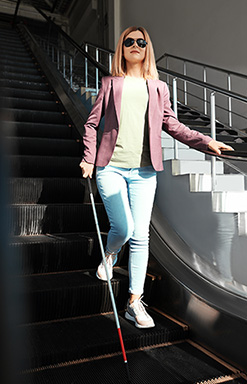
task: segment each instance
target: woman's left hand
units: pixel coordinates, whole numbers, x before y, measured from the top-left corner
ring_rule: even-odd
[[[221,154],[221,150],[233,151],[235,149],[228,145],[227,145],[222,142],[217,141],[212,139],[208,144],[208,148],[220,155]]]

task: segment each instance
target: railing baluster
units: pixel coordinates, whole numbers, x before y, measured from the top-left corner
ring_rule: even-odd
[[[178,117],[177,104],[177,78],[173,78],[173,109],[176,116],[177,117]],[[172,139],[174,140],[174,159],[178,159],[178,141],[176,139]]]
[[[88,62],[86,57],[85,60],[85,87],[88,88]],[[85,51],[88,52],[88,46],[86,43],[85,47]]]
[[[204,114],[207,115],[207,90],[208,89],[204,88]],[[205,66],[203,69],[203,80],[206,84],[207,80],[207,71]]]
[[[211,116],[211,135],[212,139],[216,140],[216,122],[215,103],[215,92],[211,92],[210,97]],[[215,156],[211,156],[211,187],[212,191],[215,191],[216,183],[216,158]]]
[[[99,71],[97,67],[96,70],[96,92],[98,95],[99,87],[99,82],[98,84],[99,80]],[[100,49],[96,48],[96,62],[100,61],[99,60],[99,50]]]
[[[230,127],[232,127],[232,102],[231,97],[228,97],[228,122]],[[228,91],[231,91],[231,77],[229,73],[228,76]]]
[[[188,102],[187,99],[187,83],[188,82],[184,81],[184,102],[186,106]],[[186,61],[184,61],[183,70],[184,75],[186,76],[187,72]]]

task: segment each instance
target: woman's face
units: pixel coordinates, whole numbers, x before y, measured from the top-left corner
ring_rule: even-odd
[[[125,41],[127,38],[131,38],[135,39],[135,41],[133,45],[129,47],[125,47],[125,45],[123,45],[123,55],[126,61],[133,64],[140,63],[144,62],[146,51],[146,47],[142,48],[138,46],[136,40],[140,38],[144,40],[144,37],[141,31],[137,30],[130,33],[125,37]]]

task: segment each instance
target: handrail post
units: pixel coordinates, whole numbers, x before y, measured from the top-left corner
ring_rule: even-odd
[[[208,89],[204,88],[204,114],[207,115],[207,90]],[[203,80],[205,84],[207,81],[207,72],[206,67],[204,67],[203,72]]]
[[[216,122],[215,103],[215,92],[211,92],[210,97],[211,115],[211,135],[212,139],[216,140]],[[213,192],[215,190],[216,182],[216,158],[215,156],[211,156],[211,181],[212,183],[211,186]]]
[[[177,104],[177,78],[173,78],[173,109],[176,116],[177,117],[178,117]],[[178,141],[176,139],[172,139],[174,140],[174,159],[178,159]]]
[[[85,88],[88,88],[88,62],[86,57],[85,60]],[[88,52],[88,46],[86,43],[85,48],[85,52]]]
[[[184,102],[186,106],[188,102],[187,99],[187,81],[184,81]],[[186,63],[186,61],[184,61],[183,69],[183,73],[186,77],[187,72]]]
[[[230,127],[232,127],[232,102],[231,97],[228,97],[228,122]],[[229,73],[228,76],[228,91],[231,91],[231,77]]]
[[[97,67],[96,70],[96,92],[98,95],[99,87],[99,83],[98,85],[99,77],[99,71]],[[96,48],[96,62],[99,62],[99,50],[100,49]]]

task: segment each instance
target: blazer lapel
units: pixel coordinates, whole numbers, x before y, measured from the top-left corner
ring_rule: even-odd
[[[112,82],[113,89],[114,103],[117,117],[118,121],[118,126],[120,123],[120,117],[121,103],[122,95],[124,80],[124,76],[120,76],[122,77],[113,77]]]

